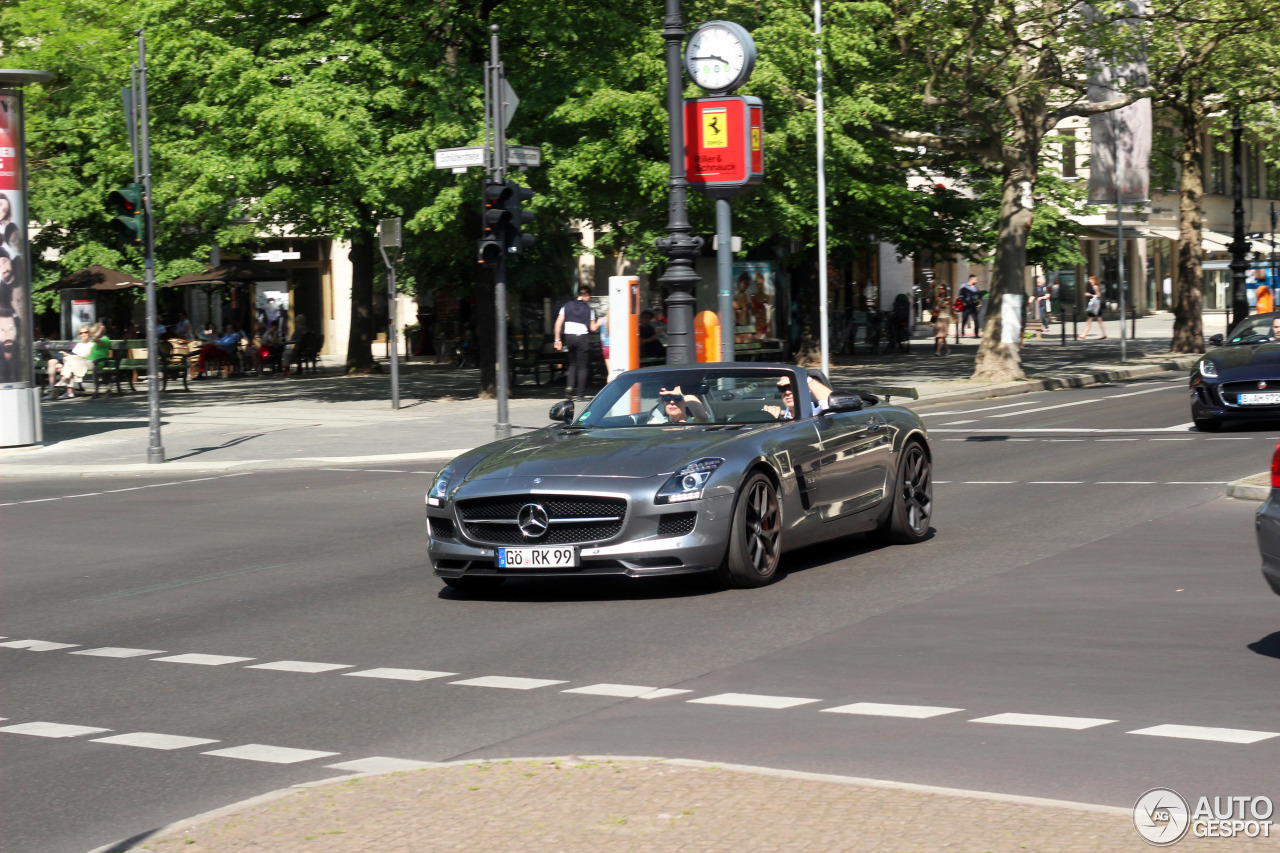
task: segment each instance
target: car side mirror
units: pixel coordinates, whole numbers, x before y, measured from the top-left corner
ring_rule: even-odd
[[[832,393],[827,399],[827,410],[834,413],[859,411],[864,407],[864,401],[862,395],[858,393]]]
[[[1224,343],[1224,336],[1221,334],[1214,334],[1209,339],[1209,343],[1214,346],[1222,346]]]
[[[573,420],[575,412],[574,401],[567,400],[559,402],[552,407],[549,412],[549,418],[553,421],[563,422],[567,424]]]

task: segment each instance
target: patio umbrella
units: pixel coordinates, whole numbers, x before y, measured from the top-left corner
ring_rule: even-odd
[[[143,281],[129,274],[97,265],[93,265],[66,276],[51,285],[47,289],[74,290],[118,291],[143,284]]]
[[[228,261],[216,266],[209,266],[204,271],[181,276],[163,286],[174,287],[196,284],[209,286],[245,284],[260,281],[281,281],[288,277],[285,269],[249,261]]]

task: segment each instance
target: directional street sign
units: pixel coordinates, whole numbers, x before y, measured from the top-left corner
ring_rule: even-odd
[[[504,128],[509,127],[512,118],[517,110],[520,100],[505,78],[503,78],[501,87],[502,91],[503,113],[503,124]]]
[[[485,163],[485,148],[481,146],[440,149],[434,150],[434,164],[436,169],[465,169],[472,166],[483,167]]]

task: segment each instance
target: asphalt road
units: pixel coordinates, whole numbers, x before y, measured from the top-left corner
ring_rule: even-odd
[[[1129,806],[1151,786],[1173,786],[1185,796],[1277,794],[1274,771],[1280,739],[1247,734],[1278,732],[1274,690],[1280,661],[1280,603],[1260,579],[1250,504],[1225,499],[1225,482],[1265,469],[1280,427],[1249,427],[1206,436],[1190,430],[1184,377],[1166,374],[1149,380],[923,409],[935,450],[935,535],[917,546],[874,548],[857,538],[789,555],[787,577],[760,591],[720,591],[696,579],[510,582],[493,598],[465,599],[443,588],[426,567],[421,504],[430,468],[284,471],[194,478],[75,478],[4,482],[0,735],[0,846],[10,853],[75,853],[272,789],[351,772],[331,765],[378,757],[427,761],[577,753],[687,757]],[[16,648],[2,644],[29,639],[67,646]]]

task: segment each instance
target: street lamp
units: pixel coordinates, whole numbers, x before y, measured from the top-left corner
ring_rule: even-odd
[[[657,248],[669,256],[666,268],[658,281],[668,288],[667,311],[667,343],[666,356],[668,365],[684,365],[694,361],[693,326],[694,290],[700,279],[695,267],[695,261],[703,245],[703,238],[692,235],[687,212],[687,183],[684,160],[683,95],[683,70],[681,44],[685,35],[680,0],[666,0],[663,36],[666,44],[667,104],[669,119],[669,203],[668,237],[656,240]]]
[[[1242,136],[1243,126],[1239,108],[1236,108],[1232,124],[1233,218],[1233,240],[1229,247],[1232,258],[1229,266],[1231,270],[1231,294],[1232,316],[1230,329],[1248,316],[1248,304],[1246,294],[1246,271],[1248,267],[1246,256],[1249,246],[1245,237],[1243,195],[1243,143]]]

